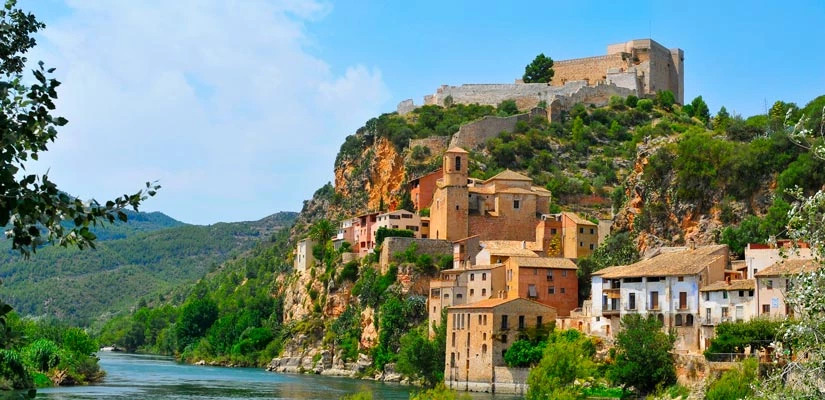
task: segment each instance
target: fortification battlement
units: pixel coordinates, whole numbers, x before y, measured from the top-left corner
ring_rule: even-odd
[[[572,97],[579,101],[588,102],[578,90],[584,87],[598,87],[594,94],[598,103],[602,101],[601,97],[614,88],[618,88],[616,95],[633,94],[639,96],[653,95],[659,91],[668,90],[674,93],[678,103],[684,103],[684,52],[678,48],[669,49],[651,39],[635,39],[623,43],[609,44],[605,55],[555,61],[554,66],[554,76],[550,83],[476,84],[465,84],[458,86],[443,85],[435,90],[435,94],[424,96],[424,104],[428,105],[435,104],[443,106],[447,97],[457,104],[469,104],[496,105],[505,100],[515,100],[520,109],[529,109],[544,100],[548,104],[555,99],[564,104],[570,103],[564,97]],[[416,108],[412,100],[406,100],[398,106],[398,113],[404,114]]]

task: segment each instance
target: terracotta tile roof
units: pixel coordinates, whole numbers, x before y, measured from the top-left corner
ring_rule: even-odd
[[[506,169],[498,174],[484,181],[485,183],[490,182],[496,180],[524,181],[528,181],[532,182],[532,179],[526,176],[513,171],[508,169]]]
[[[576,264],[572,261],[570,259],[557,257],[511,257],[509,260],[519,266],[528,267],[544,268],[563,269],[569,269],[576,270],[577,268]]]
[[[814,260],[806,260],[797,259],[793,260],[784,260],[776,263],[760,271],[755,274],[756,277],[769,276],[775,276],[792,275],[817,271],[818,269],[823,268],[823,264],[818,263]]]
[[[454,306],[448,307],[448,310],[459,309],[480,309],[495,308],[499,306],[510,302],[517,301],[524,301],[534,303],[542,306],[549,309],[555,309],[555,308],[529,299],[518,297],[513,298],[494,298],[488,299],[473,303]]]
[[[488,250],[492,254],[497,255],[510,256],[539,257],[536,253],[528,249],[523,247],[523,241],[493,240],[489,240],[487,241],[480,241],[483,248]]]
[[[633,277],[690,275],[697,274],[713,263],[728,256],[726,251],[727,245],[698,246],[695,250],[688,249],[680,251],[668,252],[630,265],[609,267],[596,272],[592,275],[610,279]]]
[[[755,290],[755,281],[751,279],[741,279],[739,280],[733,280],[729,283],[725,281],[718,281],[704,287],[699,290],[703,292],[718,291],[726,290],[728,291],[749,290]]]
[[[428,176],[436,174],[442,175],[443,174],[443,170],[444,169],[440,168],[436,170],[435,171],[423,174],[418,175],[408,179],[408,182],[410,182],[421,179]]]
[[[573,223],[584,225],[589,225],[596,226],[598,225],[588,220],[581,217],[577,214],[572,212],[563,212],[561,213],[575,222]]]
[[[462,148],[457,146],[456,146],[449,148],[447,151],[447,153],[463,153],[468,154],[468,152]]]
[[[484,194],[494,194],[495,192],[493,187],[477,186],[469,186],[467,190],[471,193]]]

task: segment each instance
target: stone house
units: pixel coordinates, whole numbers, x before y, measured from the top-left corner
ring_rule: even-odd
[[[701,316],[700,320],[701,350],[705,350],[710,346],[710,342],[715,336],[715,327],[723,322],[740,322],[749,320],[755,316],[755,281],[750,279],[726,280],[712,283],[700,289],[701,296],[700,301]]]
[[[557,312],[559,317],[570,317],[570,312],[578,307],[578,290],[577,265],[570,260],[565,258],[533,257],[509,257],[506,262],[506,278],[507,298],[522,297],[553,307]]]
[[[414,233],[416,238],[421,238],[420,225],[421,224],[420,217],[415,213],[404,210],[398,210],[394,211],[378,214],[375,222],[371,227],[371,234],[372,238],[376,238],[376,235],[379,228],[408,230]]]
[[[430,280],[430,293],[428,307],[430,334],[434,334],[433,327],[440,323],[441,314],[443,309],[454,305],[470,304],[492,298],[506,297],[504,264],[494,264],[492,265],[475,265],[441,271],[438,279]]]
[[[525,298],[513,298],[509,299],[495,298],[474,303],[449,307],[447,314],[447,337],[445,367],[445,384],[452,389],[471,391],[479,391],[499,393],[516,392],[519,385],[523,389],[525,381],[515,382],[511,377],[521,375],[523,380],[526,374],[513,373],[512,369],[506,367],[504,360],[504,352],[522,335],[524,330],[551,323],[556,319],[556,311],[551,307]]]
[[[374,239],[372,226],[377,220],[378,212],[372,212],[353,217],[353,228],[355,245],[353,250],[361,256],[368,254],[374,249]]]
[[[630,265],[609,267],[594,273],[592,277],[592,315],[591,334],[611,338],[620,327],[620,320],[624,315],[635,313],[645,315],[654,313],[666,329],[675,329],[677,334],[675,349],[681,352],[696,352],[701,348],[699,328],[701,313],[701,289],[713,283],[724,279],[724,272],[729,266],[729,251],[726,244],[688,248],[666,249],[658,255]]]
[[[775,244],[757,243],[749,243],[745,250],[744,256],[747,267],[746,275],[742,278],[753,279],[758,272],[772,265],[785,259],[812,259],[813,255],[811,249],[807,243],[798,243],[795,249],[794,244],[791,240],[777,240]]]
[[[355,230],[354,225],[356,218],[348,218],[341,221],[338,231],[335,238],[333,240],[334,245],[336,250],[339,249],[343,242],[350,243],[355,250]]]
[[[786,260],[777,262],[770,266],[755,273],[756,295],[754,302],[757,308],[754,315],[783,319],[793,315],[794,311],[786,302],[785,292],[792,289],[793,277],[801,273],[815,272],[823,266],[815,260],[794,259],[796,260]]]
[[[415,211],[419,212],[423,209],[427,209],[431,206],[433,198],[433,194],[436,186],[436,182],[443,177],[443,169],[439,169],[435,171],[409,180],[407,185],[410,193],[411,199],[415,207]]]
[[[303,272],[307,270],[310,267],[314,265],[315,261],[312,250],[316,243],[315,241],[309,238],[306,238],[299,241],[297,244],[294,256],[293,266],[296,271]]]
[[[562,212],[562,213],[542,215],[541,220],[536,227],[536,236],[537,248],[543,251],[548,257],[560,257],[576,259],[590,256],[599,244],[600,232],[598,225],[571,212]]]

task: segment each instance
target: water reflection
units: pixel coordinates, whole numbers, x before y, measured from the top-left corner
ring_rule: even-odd
[[[410,388],[405,386],[368,381],[312,375],[299,375],[277,374],[251,368],[227,368],[185,365],[177,363],[169,357],[115,353],[100,353],[101,365],[108,373],[102,385],[53,388],[38,390],[37,399],[67,400],[104,399],[179,399],[184,400],[273,399],[308,400],[335,399],[345,394],[365,390],[371,391],[375,399],[409,399]],[[491,399],[492,395],[473,396],[479,399]],[[496,396],[496,400],[505,398]]]

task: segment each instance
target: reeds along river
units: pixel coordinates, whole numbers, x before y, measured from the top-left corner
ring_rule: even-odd
[[[185,400],[272,399],[321,400],[337,399],[342,395],[367,390],[372,392],[374,399],[408,399],[413,388],[405,386],[345,378],[339,378],[314,375],[298,375],[278,374],[252,368],[229,368],[187,365],[178,363],[169,357],[103,352],[99,354],[101,367],[108,373],[102,384],[90,386],[66,387],[42,389],[37,391],[36,399],[84,400],[93,399],[169,399]],[[474,395],[473,399],[493,399],[488,395]],[[496,400],[505,398],[496,396]]]

